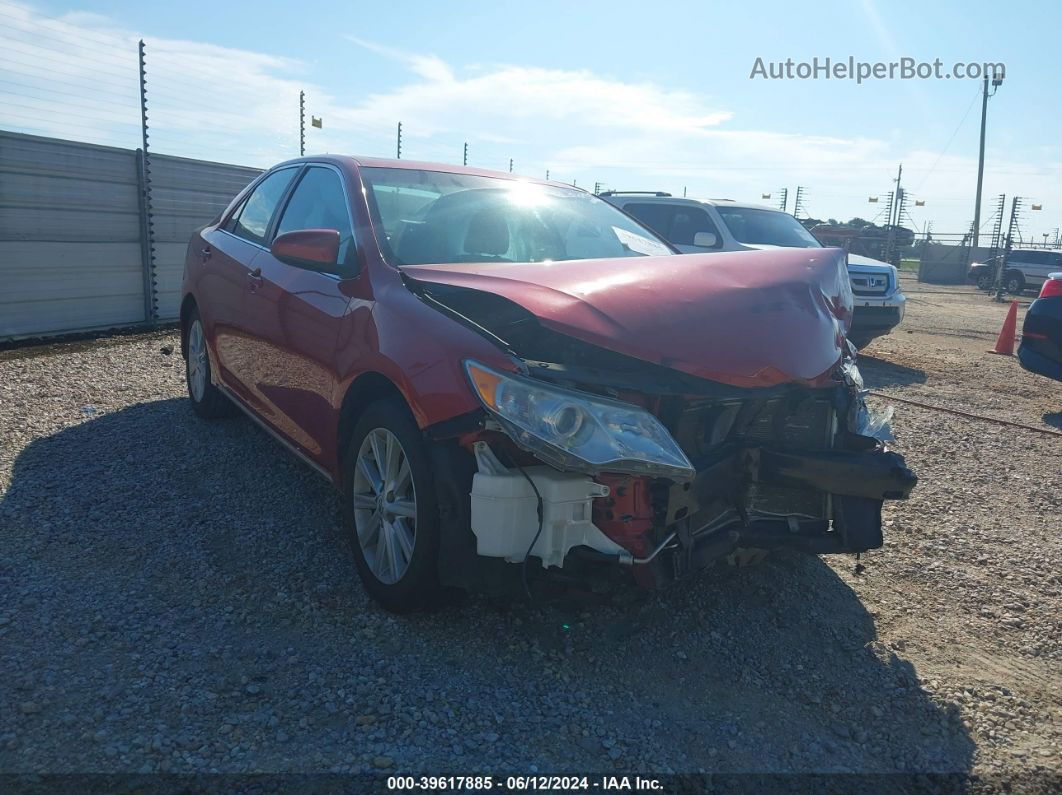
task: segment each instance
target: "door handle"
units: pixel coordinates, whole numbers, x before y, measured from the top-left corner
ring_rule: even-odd
[[[212,253],[212,248],[208,245],[200,250],[200,254],[203,262],[206,262],[211,257]]]
[[[261,275],[261,268],[256,268],[247,274],[248,279],[251,281],[252,287],[258,287],[263,283],[263,279]]]

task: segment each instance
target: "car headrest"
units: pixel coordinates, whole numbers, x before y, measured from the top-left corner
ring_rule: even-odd
[[[466,232],[463,248],[466,253],[476,255],[499,256],[504,254],[508,251],[510,243],[508,226],[505,217],[499,210],[492,208],[484,208],[474,213],[471,218]]]

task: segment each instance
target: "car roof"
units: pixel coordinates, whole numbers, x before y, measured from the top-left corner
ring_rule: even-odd
[[[628,193],[620,191],[602,194],[603,198],[615,198],[650,203],[661,203],[674,204],[678,203],[692,205],[706,205],[718,207],[722,206],[743,209],[750,209],[765,210],[777,212],[785,212],[778,208],[730,199],[684,197],[680,197],[632,192]]]
[[[354,166],[360,168],[384,168],[433,171],[528,182],[588,192],[581,188],[559,181],[539,179],[511,172],[497,171],[475,167],[434,162],[335,154],[322,154],[295,158],[276,164],[272,168],[308,162],[327,163],[342,166]]]

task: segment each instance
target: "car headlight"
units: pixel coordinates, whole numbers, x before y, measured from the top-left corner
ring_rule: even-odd
[[[474,391],[488,411],[495,417],[518,444],[534,452],[539,458],[562,469],[594,473],[605,470],[689,480],[695,473],[688,458],[657,418],[639,407],[599,396],[563,389],[535,380],[495,371],[469,359],[465,367]]]

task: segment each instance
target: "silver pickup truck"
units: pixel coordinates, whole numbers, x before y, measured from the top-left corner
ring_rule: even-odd
[[[730,200],[679,198],[660,192],[625,192],[607,191],[598,195],[650,227],[684,253],[701,253],[761,249],[776,247],[821,247],[821,243],[792,216],[778,209]],[[896,270],[892,265],[855,254],[848,254],[848,269],[852,287],[855,309],[849,340],[858,348],[864,347],[875,338],[886,335],[902,321],[906,299],[900,287]]]

